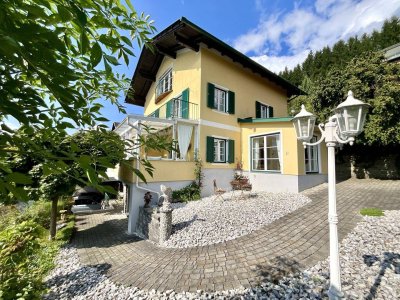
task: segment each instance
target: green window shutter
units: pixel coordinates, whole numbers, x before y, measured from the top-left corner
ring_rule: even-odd
[[[261,118],[261,106],[260,102],[256,101],[255,103],[256,111],[256,118]]]
[[[173,107],[172,109],[173,104],[173,100],[171,100],[167,102],[166,107],[166,118],[170,118],[172,115]]]
[[[234,114],[235,112],[235,93],[231,91],[228,91],[228,113],[230,114]]]
[[[206,145],[207,152],[206,153],[206,161],[209,162],[214,162],[214,138],[209,136],[207,136]]]
[[[215,109],[215,105],[214,101],[215,95],[215,85],[211,83],[208,83],[207,103],[207,106],[210,108]]]
[[[234,140],[230,140],[226,141],[228,142],[228,163],[234,163],[234,155],[235,157],[234,150]]]
[[[185,89],[182,93],[181,113],[183,119],[188,119],[189,117],[189,89]]]
[[[271,118],[273,117],[273,107],[272,106],[268,106],[268,117]]]
[[[153,116],[157,118],[159,118],[159,109],[158,109],[154,111]]]

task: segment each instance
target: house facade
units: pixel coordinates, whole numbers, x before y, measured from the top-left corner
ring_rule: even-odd
[[[287,103],[290,98],[302,94],[301,90],[203,30],[183,17],[153,38],[154,51],[145,48],[142,52],[131,83],[134,93],[127,96],[126,102],[144,107],[144,116],[130,115],[113,129],[123,137],[132,139],[136,136],[145,134],[144,128],[152,128],[156,132],[177,141],[178,151],[162,152],[138,150],[141,154],[147,157],[155,168],[154,176],[145,184],[124,166],[109,171],[110,176],[118,178],[129,186],[130,212],[130,231],[134,230],[134,212],[138,205],[143,205],[143,196],[146,191],[151,191],[157,199],[161,183],[177,189],[187,186],[194,178],[194,158],[202,159],[204,176],[202,196],[213,194],[213,180],[216,180],[219,187],[229,190],[231,181],[238,164],[242,165],[244,175],[248,176],[255,191],[285,192],[298,192],[327,181],[326,148],[317,146],[304,148],[296,138],[296,134],[287,111]],[[140,168],[135,155],[128,160],[131,164]]]

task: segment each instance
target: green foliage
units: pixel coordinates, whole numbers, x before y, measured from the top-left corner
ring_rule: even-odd
[[[20,154],[27,163],[31,163],[28,153],[41,157],[42,169],[44,175],[65,173],[71,164],[77,164],[82,169],[92,165],[87,158],[81,159],[79,147],[74,147],[71,140],[69,151],[63,151],[59,141],[67,137],[66,128],[89,128],[108,120],[101,115],[102,103],[105,101],[116,105],[122,113],[124,109],[117,99],[129,88],[130,79],[119,75],[112,67],[122,64],[128,65],[130,58],[134,53],[134,42],[151,47],[149,36],[156,31],[148,17],[136,12],[129,0],[124,1],[114,0],[109,1],[95,0],[90,1],[82,0],[69,1],[59,0],[38,1],[32,0],[5,0],[0,2],[0,172],[6,176],[0,176],[0,194],[12,193],[15,198],[28,199],[28,193],[22,186],[30,181],[28,174],[10,169],[2,160],[11,153]],[[9,128],[3,121],[10,117],[15,118],[21,125],[20,134]],[[96,184],[97,169],[89,168],[85,177],[80,180]],[[33,139],[34,132],[41,131],[41,139]],[[105,131],[105,125],[99,124],[99,130]],[[107,155],[100,164],[108,164]],[[44,148],[42,141],[46,142]]]
[[[40,239],[44,234],[44,229],[32,221],[27,221],[9,228],[0,233],[0,283],[1,298],[5,299],[28,298],[38,298],[39,294],[36,293],[41,289],[41,278],[40,274],[49,269],[47,264],[41,265],[43,257],[39,250],[40,248]]]
[[[364,134],[357,138],[356,142],[371,145],[381,145],[383,146],[400,144],[400,124],[398,121],[400,118],[400,64],[387,64],[381,55],[367,52],[360,56],[355,58],[343,69],[333,69],[328,72],[327,75],[316,82],[315,87],[307,98],[307,107],[312,106],[310,110],[316,113],[320,121],[324,121],[332,114],[332,110],[346,98],[347,91],[351,90],[355,93],[355,97],[371,105],[371,108],[367,117],[365,125]]]
[[[47,229],[49,228],[50,224],[50,211],[51,203],[46,201],[37,201],[31,206],[27,208],[25,212],[19,215],[16,220],[17,220],[18,224],[19,222],[32,221]]]
[[[384,216],[384,212],[380,209],[376,208],[364,208],[360,210],[360,214],[364,216]]]
[[[304,78],[307,76],[314,82],[323,77],[333,69],[340,69],[345,68],[354,57],[361,55],[366,52],[372,52],[379,51],[392,45],[400,42],[400,24],[398,16],[385,21],[380,31],[375,31],[370,35],[364,34],[361,38],[356,36],[351,38],[347,41],[340,40],[331,47],[326,46],[322,50],[314,52],[310,51],[307,57],[303,63],[298,65],[292,70],[286,69],[278,75],[280,75],[294,84],[298,86],[302,85]]]
[[[197,153],[195,153],[195,167],[194,169],[195,181],[197,184],[199,188],[201,188],[203,182],[202,182],[204,178],[204,174],[202,172],[202,161],[200,157],[199,159],[199,154]]]
[[[0,221],[1,219],[0,226],[0,231],[1,231],[8,227],[15,224],[15,220],[19,214],[19,212],[15,206],[13,205],[4,205],[0,204]]]
[[[56,240],[58,241],[65,242],[69,242],[75,229],[75,215],[69,215],[67,221],[66,226],[57,231],[56,236]]]
[[[172,192],[172,196],[174,200],[177,200],[181,202],[185,202],[197,200],[201,199],[201,189],[199,185],[195,182],[192,182],[191,184],[179,190],[176,190]]]
[[[60,247],[70,240],[74,227],[74,215],[68,217],[67,225],[57,232],[56,241],[52,242],[47,240],[48,231],[39,224],[43,220],[48,222],[48,218],[49,210],[45,208],[50,204],[44,201],[39,201],[23,213],[17,214],[11,209],[5,210],[3,208],[4,216],[11,220],[8,227],[2,227],[0,231],[0,299],[39,299],[44,290],[43,281],[44,276],[54,267],[54,259]],[[47,214],[47,219],[35,216],[35,212],[40,212],[40,214]],[[64,209],[65,203],[60,203],[59,208]]]

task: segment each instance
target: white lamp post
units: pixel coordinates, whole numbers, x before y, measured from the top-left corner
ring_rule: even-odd
[[[335,147],[339,145],[348,143],[352,145],[355,137],[362,132],[369,105],[353,97],[353,94],[350,90],[346,100],[335,109],[335,115],[330,117],[328,122],[324,125],[320,123],[319,128],[321,132],[321,139],[315,143],[309,143],[313,135],[315,116],[307,112],[303,104],[300,113],[295,116],[292,121],[296,131],[297,139],[303,141],[304,147],[318,145],[324,140],[328,149],[328,177],[329,199],[329,210],[328,214],[330,245],[330,278],[329,299],[342,299],[344,296],[341,289],[338,236],[337,229],[338,218],[336,210],[336,184],[335,161]]]

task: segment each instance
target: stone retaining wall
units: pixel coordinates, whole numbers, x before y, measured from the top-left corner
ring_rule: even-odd
[[[136,232],[142,236],[152,241],[157,243],[159,242],[160,224],[160,216],[157,212],[157,208],[155,207],[144,208],[142,205],[139,209],[139,213],[138,220],[136,226]]]
[[[400,171],[396,164],[396,160],[399,160],[398,155],[394,154],[389,154],[374,159],[370,158],[362,157],[355,158],[352,156],[343,156],[341,160],[337,159],[336,162],[336,168],[337,180],[344,180],[349,178],[366,179],[380,179],[387,180],[400,179]],[[375,155],[379,155],[376,152]]]

